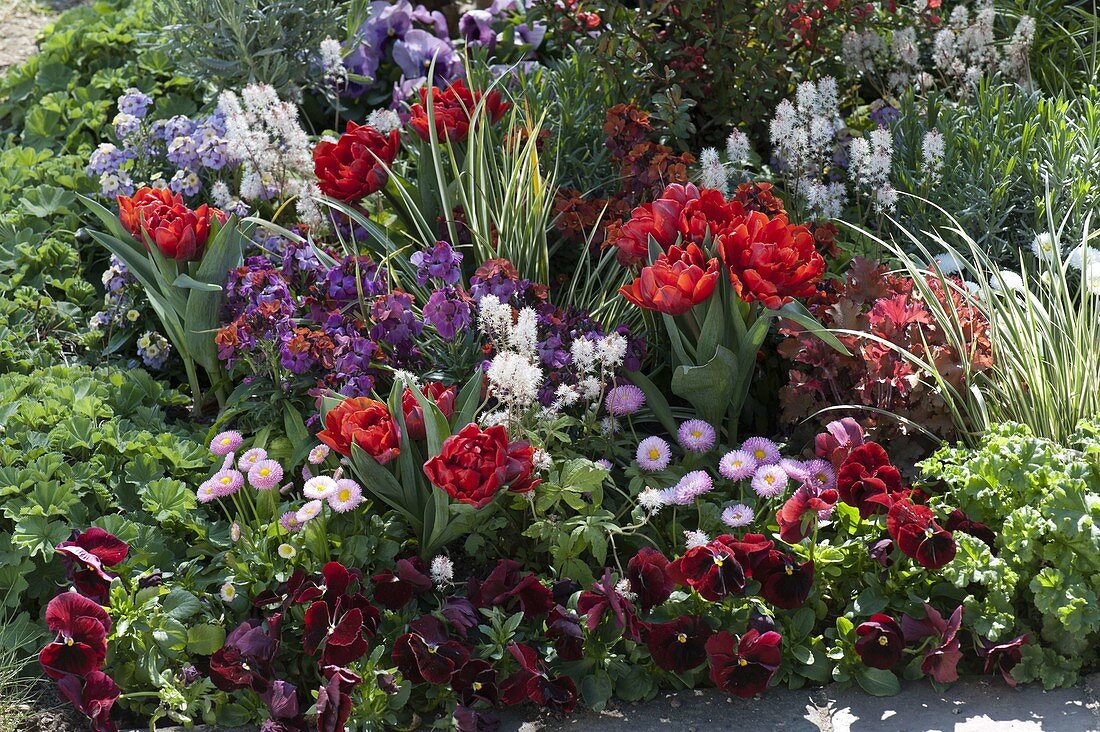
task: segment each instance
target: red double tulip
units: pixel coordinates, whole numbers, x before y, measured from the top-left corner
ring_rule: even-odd
[[[201,260],[211,229],[211,219],[217,219],[221,225],[228,219],[223,212],[204,204],[193,210],[185,205],[181,196],[164,189],[141,188],[132,196],[117,196],[120,221],[127,230],[148,248],[150,239],[165,257],[181,262]]]
[[[672,315],[683,314],[696,305],[707,300],[713,293],[718,278],[718,260],[713,258],[708,261],[697,245],[689,244],[685,249],[675,245],[660,255],[652,265],[644,267],[632,284],[621,287],[620,292],[627,300],[640,307]]]
[[[927,569],[933,570],[941,568],[954,558],[957,548],[952,533],[944,529],[936,522],[934,514],[928,507],[903,499],[894,502],[887,516],[887,530],[901,551]]]
[[[427,437],[424,421],[424,414],[411,389],[406,388],[402,396],[402,407],[406,430],[409,438],[415,440],[423,440]],[[423,394],[439,408],[444,417],[449,420],[453,413],[458,389],[454,386],[446,386],[440,382],[432,381],[426,383],[423,389]]]
[[[59,680],[69,673],[83,677],[100,668],[105,661],[107,649],[106,637],[111,627],[111,621],[105,609],[92,600],[73,592],[64,592],[54,597],[46,607],[45,622],[50,631],[57,634],[56,639],[40,650],[39,661],[48,677]]]
[[[649,241],[651,236],[661,249],[666,250],[677,242],[681,232],[681,215],[688,204],[700,197],[700,191],[693,183],[684,185],[670,184],[658,199],[635,208],[626,222],[612,225],[613,230],[609,230],[606,246],[614,246],[617,250],[616,257],[625,267],[646,262],[649,256]]]
[[[399,148],[399,134],[395,129],[387,135],[368,125],[358,125],[349,120],[345,131],[335,143],[325,141],[319,142],[313,150],[314,170],[321,192],[333,198],[348,202],[355,202],[370,194],[381,190],[388,180],[388,169],[396,159]]]
[[[386,405],[379,401],[364,397],[348,398],[328,412],[325,418],[325,427],[316,437],[341,455],[350,456],[352,444],[357,445],[383,465],[393,460],[400,454],[398,429],[395,422]]]
[[[825,270],[825,262],[814,246],[814,237],[805,226],[791,225],[783,214],[770,219],[764,213],[749,211],[739,223],[718,234],[716,238],[719,253],[736,292],[745,302],[760,301],[766,308],[777,309],[794,298],[812,296]]]
[[[526,442],[510,442],[504,426],[496,425],[483,430],[473,422],[444,441],[440,453],[424,464],[424,471],[431,483],[443,490],[453,499],[480,508],[488,504],[501,489],[509,488],[515,492],[531,491],[541,481],[533,476],[532,447]]]
[[[705,647],[710,663],[710,678],[717,688],[740,697],[748,698],[765,691],[782,660],[779,646],[782,639],[778,633],[771,631],[761,634],[756,630],[748,630],[740,639],[727,631],[721,631],[707,640]]]
[[[410,127],[425,142],[431,141],[431,125],[427,111],[429,93],[432,100],[432,113],[437,141],[460,142],[467,138],[472,115],[479,102],[483,102],[483,114],[494,124],[499,121],[511,105],[503,101],[499,92],[495,90],[485,93],[479,90],[470,90],[462,79],[453,82],[444,90],[422,87],[420,91],[421,103],[411,105]]]

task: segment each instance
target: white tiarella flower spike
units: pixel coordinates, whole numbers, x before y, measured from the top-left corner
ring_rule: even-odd
[[[454,573],[453,562],[447,556],[439,555],[433,558],[430,567],[430,573],[432,580],[437,587],[441,589],[452,584],[454,577]]]

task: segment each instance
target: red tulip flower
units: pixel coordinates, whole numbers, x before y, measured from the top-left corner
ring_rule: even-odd
[[[749,211],[740,223],[719,234],[716,238],[717,248],[736,292],[746,302],[760,301],[768,309],[777,309],[792,299],[812,295],[825,270],[824,260],[815,248],[813,236],[805,226],[789,225],[786,216],[780,215],[770,219],[760,212]]]
[[[426,438],[426,431],[424,421],[424,414],[412,391],[406,388],[402,395],[402,407],[406,430],[410,439],[422,441]],[[423,391],[425,397],[436,405],[445,418],[450,419],[453,414],[457,390],[455,386],[446,386],[440,382],[430,381],[425,384]]]
[[[201,260],[211,229],[211,219],[217,219],[221,225],[228,219],[223,212],[204,204],[193,210],[189,209],[183,202],[182,197],[163,189],[141,188],[132,197],[117,196],[120,221],[127,230],[147,248],[150,240],[165,257],[180,262]]]
[[[705,645],[710,664],[710,678],[717,688],[740,697],[748,698],[765,691],[781,661],[780,645],[781,636],[772,630],[761,634],[754,630],[748,630],[740,639],[727,631],[722,631],[711,637]]]
[[[59,680],[69,673],[83,677],[100,668],[106,659],[107,646],[106,639],[111,627],[111,621],[104,608],[93,601],[73,592],[64,592],[54,597],[47,606],[45,620],[47,627],[58,636],[40,651],[39,661],[48,677]]]
[[[621,287],[620,292],[630,302],[643,308],[671,315],[680,315],[710,298],[717,283],[718,271],[718,261],[714,259],[707,260],[697,245],[689,244],[685,249],[674,245],[666,252],[661,253],[653,264],[643,268],[632,284]]]
[[[462,142],[467,138],[472,115],[479,102],[484,98],[484,115],[495,125],[511,105],[503,101],[499,92],[494,89],[486,94],[481,91],[468,89],[464,81],[459,78],[441,91],[434,87],[420,89],[421,102],[411,106],[409,123],[415,133],[426,142],[431,141],[431,125],[428,115],[428,94],[432,99],[432,112],[437,139],[442,142]]]
[[[355,202],[383,188],[388,180],[388,169],[396,159],[399,149],[399,133],[395,130],[385,135],[369,125],[358,125],[349,120],[345,131],[335,143],[324,141],[319,142],[313,150],[314,168],[320,190],[326,195],[345,202]]]
[[[657,200],[642,205],[632,210],[630,219],[621,224],[613,224],[608,233],[606,246],[616,246],[618,261],[625,266],[631,266],[649,261],[649,241],[651,236],[662,250],[666,250],[678,242],[682,229],[681,215],[688,203],[700,197],[700,191],[693,183],[684,185],[670,184]]]
[[[395,459],[400,453],[397,425],[385,404],[379,401],[365,397],[348,398],[328,412],[325,418],[325,429],[317,434],[319,439],[341,455],[350,456],[352,443],[357,445],[383,465]]]
[[[500,490],[507,488],[515,492],[528,492],[538,485],[540,479],[533,477],[533,448],[526,442],[510,442],[503,426],[495,425],[483,430],[478,425],[471,423],[444,441],[440,453],[424,464],[424,471],[430,482],[444,491],[453,499],[481,508],[488,504]]]

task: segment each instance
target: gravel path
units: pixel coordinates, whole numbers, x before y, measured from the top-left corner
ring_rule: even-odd
[[[0,70],[19,63],[34,53],[36,49],[35,41],[38,34],[54,17],[47,8],[25,0],[0,0],[0,28],[4,29],[0,37]]]

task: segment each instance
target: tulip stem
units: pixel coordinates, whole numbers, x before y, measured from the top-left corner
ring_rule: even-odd
[[[183,359],[192,394],[193,400],[192,416],[197,417],[201,412],[203,404],[203,397],[195,365],[194,360],[186,354]]]

